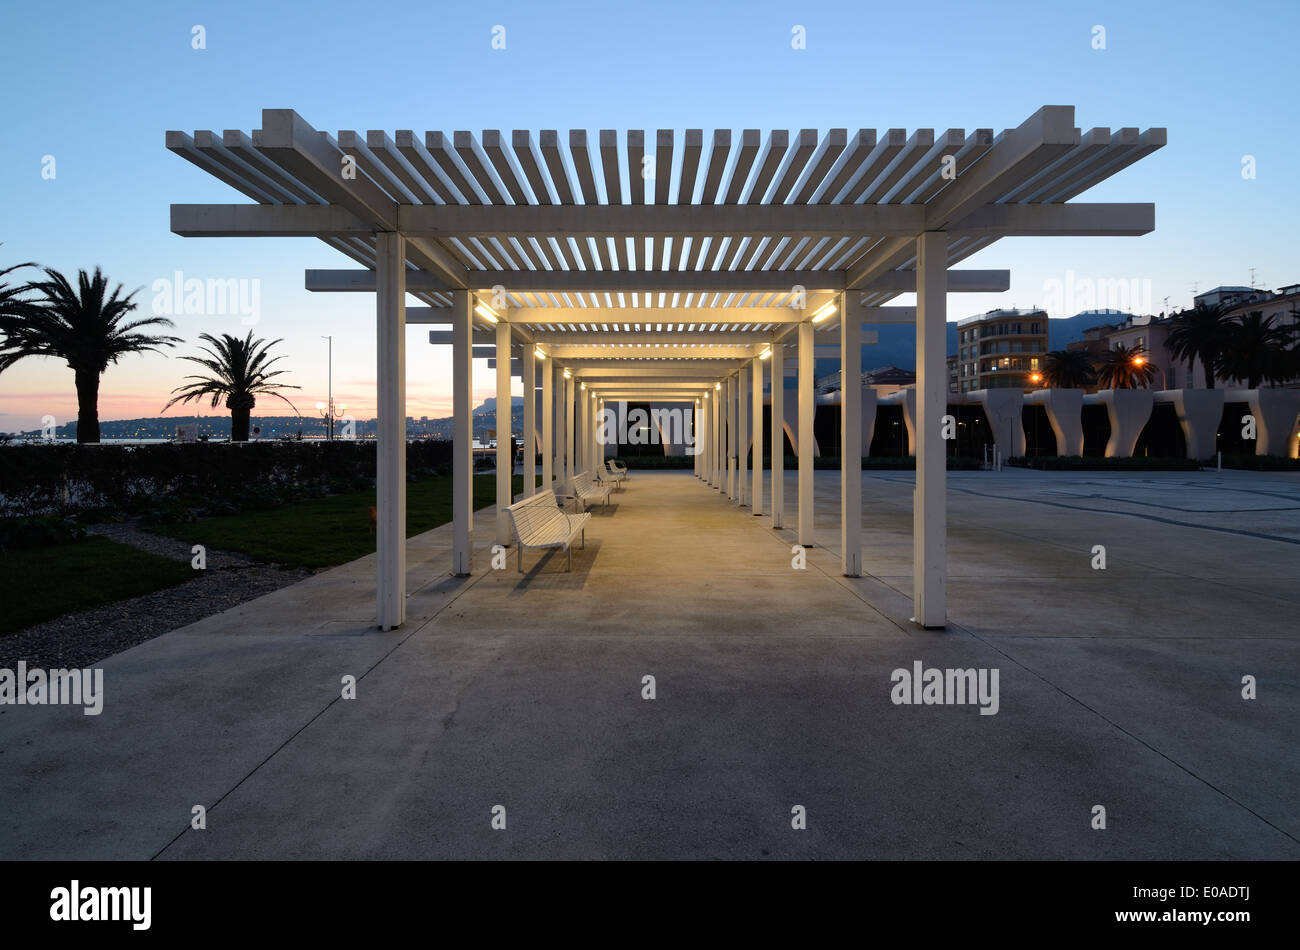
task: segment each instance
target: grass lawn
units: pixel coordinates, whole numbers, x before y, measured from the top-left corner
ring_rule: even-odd
[[[188,563],[169,560],[101,537],[91,537],[80,541],[0,554],[0,634],[10,633],[63,614],[150,593],[191,580],[195,573]]]
[[[296,502],[275,510],[242,513],[203,519],[194,524],[156,526],[149,530],[209,548],[242,553],[264,561],[290,567],[323,568],[347,562],[376,551],[369,511],[376,503],[373,489]],[[452,477],[446,476],[411,482],[407,484],[407,536],[413,536],[452,521]],[[482,475],[474,477],[474,509],[495,504],[495,475]],[[522,490],[522,476],[514,476],[512,492],[517,496]]]

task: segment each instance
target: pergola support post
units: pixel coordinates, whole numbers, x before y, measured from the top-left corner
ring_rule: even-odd
[[[565,436],[565,469],[566,479],[565,492],[572,492],[575,477],[577,473],[575,468],[576,460],[575,450],[576,446],[575,437],[576,414],[575,395],[577,387],[575,379],[570,376],[565,379],[565,409],[564,414]]]
[[[855,294],[840,294],[841,422],[841,546],[843,575],[857,578],[862,572],[862,407],[861,324],[860,305],[851,301]]]
[[[752,373],[747,366],[742,366],[737,375],[737,493],[736,502],[744,508],[748,503],[749,482],[747,460],[748,438],[748,415],[750,399],[749,384]]]
[[[778,342],[772,345],[771,368],[771,392],[770,403],[771,431],[771,500],[772,528],[783,529],[784,500],[784,345]]]
[[[805,320],[798,325],[798,434],[798,543],[806,547],[813,546],[814,530],[814,483],[813,472],[814,438],[813,427],[815,406],[814,397],[814,330],[811,320]]]
[[[522,381],[525,398],[524,407],[524,457],[523,462],[524,472],[522,498],[528,498],[536,493],[536,459],[537,455],[536,422],[536,403],[537,399],[535,373],[537,360],[532,346],[523,346],[521,350]]]
[[[946,455],[941,420],[947,409],[948,378],[946,363],[946,280],[947,233],[939,231],[923,232],[917,239],[917,319],[916,324],[917,380],[917,416],[916,487],[914,494],[914,621],[927,629],[942,627],[946,624]]]
[[[553,369],[549,361],[543,361],[541,366],[542,388],[542,469],[542,491],[554,490],[554,378]]]
[[[511,505],[512,489],[513,457],[511,379],[510,367],[511,355],[511,329],[508,323],[501,321],[495,327],[496,361],[496,396],[495,409],[497,440],[496,453],[496,526],[495,531],[496,545],[509,546],[511,539],[509,516],[505,509]]]
[[[728,488],[723,476],[723,471],[727,466],[727,450],[723,442],[726,417],[722,414],[726,391],[724,386],[714,386],[714,490],[723,491]]]
[[[724,386],[727,399],[726,411],[727,415],[727,473],[726,490],[727,498],[732,501],[736,501],[737,483],[737,430],[738,426],[737,415],[737,380],[735,375],[729,375]]]
[[[762,423],[763,391],[763,359],[756,357],[751,364],[752,468],[752,482],[750,492],[751,512],[756,516],[762,515],[763,447],[763,427]]]
[[[453,291],[452,313],[453,331],[452,355],[453,361],[453,563],[452,572],[457,576],[467,576],[471,573],[473,448],[472,443],[472,302],[469,291]]]
[[[399,232],[377,232],[376,236],[377,378],[376,546],[377,556],[377,619],[380,630],[390,630],[401,625],[405,617],[406,532],[405,267],[405,240]]]

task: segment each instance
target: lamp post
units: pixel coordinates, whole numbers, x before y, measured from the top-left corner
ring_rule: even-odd
[[[328,406],[317,403],[318,410],[327,409],[328,413],[324,416],[327,426],[327,441],[332,441],[334,433],[334,407],[332,397],[332,335],[321,336],[328,341],[327,386],[327,392]]]

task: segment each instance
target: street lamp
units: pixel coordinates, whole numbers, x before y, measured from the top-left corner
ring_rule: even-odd
[[[1143,355],[1137,355],[1132,358],[1132,364],[1139,368],[1145,366],[1149,362]],[[1159,370],[1161,374],[1162,382],[1162,388],[1168,390],[1167,377],[1164,368],[1155,364],[1151,364],[1152,368]]]
[[[332,335],[322,335],[328,342],[327,396],[328,400],[328,405],[317,402],[316,406],[317,410],[326,410],[323,415],[327,425],[327,440],[333,441],[335,411],[332,396]]]

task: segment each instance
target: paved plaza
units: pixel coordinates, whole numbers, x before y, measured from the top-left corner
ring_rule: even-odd
[[[0,708],[0,858],[971,858],[1300,859],[1300,674],[1300,477],[1262,473],[1045,473],[1016,470],[948,474],[948,630],[926,632],[911,623],[912,473],[887,471],[864,476],[864,577],[840,576],[838,472],[816,473],[817,533],[803,570],[794,569],[793,534],[732,504],[688,473],[636,473],[607,510],[596,509],[569,574],[562,554],[525,553],[525,572],[490,570],[491,513],[476,516],[473,577],[452,578],[450,524],[408,542],[406,624],[388,633],[376,630],[374,557],[338,567],[105,660],[103,715],[85,717],[77,706]],[[895,705],[890,674],[924,667],[997,669],[1001,688],[996,716],[969,705]],[[786,525],[794,523],[794,473],[788,473]],[[1257,678],[1257,699],[1242,699],[1242,676]],[[206,830],[191,829],[193,806],[206,807]],[[356,699],[341,698],[343,676],[356,676]],[[795,805],[806,810],[806,831],[791,828]],[[1106,808],[1106,830],[1092,828],[1095,805]],[[1094,569],[1096,545],[1105,547],[1106,570]],[[507,827],[491,827],[499,804]]]

